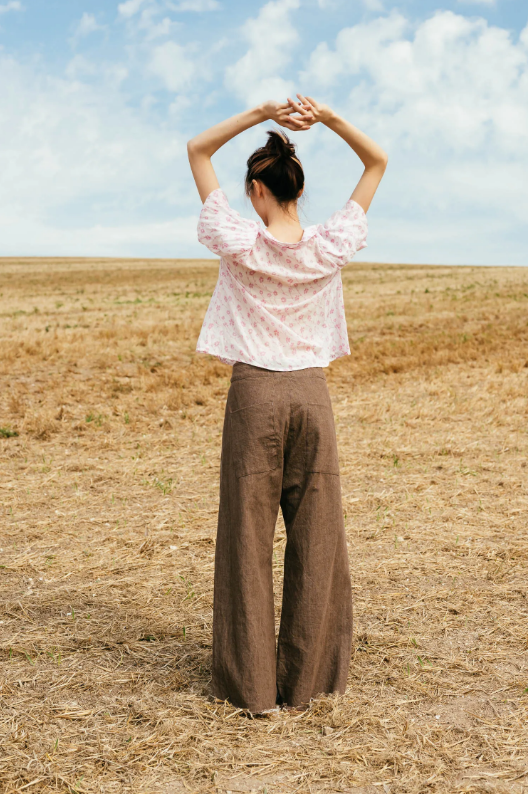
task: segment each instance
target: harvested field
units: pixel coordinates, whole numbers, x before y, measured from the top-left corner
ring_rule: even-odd
[[[0,526],[1,637],[0,788],[3,794],[46,792],[166,794],[189,792],[347,792],[355,794],[489,792],[528,793],[528,269],[352,264],[342,271],[352,355],[333,363],[327,373],[336,419],[355,602],[355,646],[346,696],[318,699],[306,713],[255,720],[209,696],[213,566],[222,419],[231,368],[192,351],[218,274],[216,260],[0,260]],[[278,618],[284,526],[277,523],[275,565]]]

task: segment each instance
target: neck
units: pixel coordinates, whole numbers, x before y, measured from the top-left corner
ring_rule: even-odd
[[[287,242],[298,242],[302,237],[303,231],[298,216],[296,203],[292,202],[285,210],[275,202],[269,207],[266,219],[266,226],[269,232],[280,241]]]

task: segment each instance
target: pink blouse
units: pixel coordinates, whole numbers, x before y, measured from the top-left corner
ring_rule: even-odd
[[[278,241],[258,222],[242,218],[229,204],[225,193],[219,188],[210,193],[203,205],[198,222],[198,238],[210,251],[221,257],[218,281],[205,316],[197,344],[197,351],[213,354],[226,363],[244,362],[268,369],[284,371],[327,366],[334,359],[350,353],[343,299],[341,268],[361,249],[366,247],[367,219],[361,206],[351,199],[325,223],[306,227],[300,242],[288,243]]]

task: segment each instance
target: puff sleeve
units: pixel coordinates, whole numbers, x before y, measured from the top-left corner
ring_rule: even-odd
[[[258,223],[241,217],[239,213],[230,207],[227,197],[221,189],[217,188],[210,193],[203,204],[198,223],[198,240],[216,255],[223,256],[237,255],[250,250],[254,245],[258,232]]]
[[[366,240],[368,229],[368,224],[366,214],[360,205],[352,199],[349,199],[343,208],[335,212],[326,222],[317,227],[321,254],[334,265],[341,268],[349,262],[357,252],[367,246]]]

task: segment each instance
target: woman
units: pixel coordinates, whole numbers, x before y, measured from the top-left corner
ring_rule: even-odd
[[[214,582],[212,693],[252,713],[264,713],[277,707],[302,709],[319,694],[345,691],[352,643],[351,587],[342,507],[337,447],[332,408],[323,368],[336,358],[350,353],[342,294],[341,269],[366,244],[367,224],[365,214],[386,168],[387,155],[376,143],[326,106],[297,93],[298,101],[268,102],[223,121],[188,142],[190,164],[203,205],[198,225],[198,239],[221,258],[218,281],[205,317],[197,348],[233,365],[225,413],[220,470],[220,494]],[[236,134],[268,119],[291,130],[308,130],[318,121],[337,133],[358,155],[366,167],[349,201],[324,224],[301,229],[296,204],[304,189],[304,174],[294,148],[284,133],[269,131],[267,144],[254,152],[247,161],[246,192],[264,225],[243,218],[229,206],[211,165],[211,156]],[[276,649],[272,571],[273,536],[280,505],[287,531],[281,623]]]

